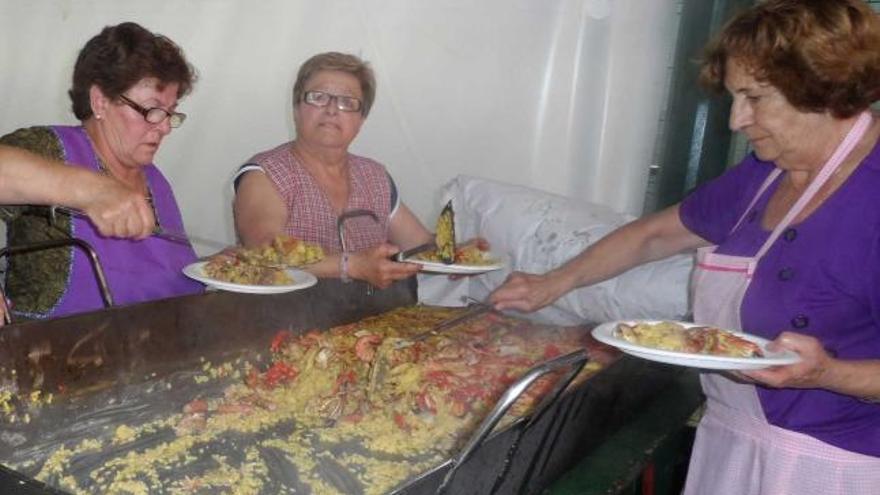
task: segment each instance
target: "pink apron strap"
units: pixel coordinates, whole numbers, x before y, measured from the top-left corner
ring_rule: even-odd
[[[776,168],[767,177],[747,207],[743,212],[741,216],[730,232],[735,231],[740,225],[767,189],[782,172],[782,169]]]
[[[810,437],[769,426],[753,386],[736,383],[720,376],[705,374],[701,377],[708,400],[708,409],[699,426],[689,469],[685,495],[701,495],[707,493],[794,493],[806,495],[864,495],[876,493],[880,477],[880,464],[873,459],[863,462],[862,456],[829,447]],[[754,257],[732,257],[722,258],[707,251],[702,256],[698,253],[698,264],[694,272],[694,317],[711,324],[739,328],[741,302],[750,281],[749,275],[763,255],[824,184],[864,135],[872,119],[868,112],[862,114],[816,177],[780,222]],[[772,173],[745,212],[751,209],[774,177]]]
[[[870,111],[864,111],[838,147],[817,175],[779,223],[754,257],[759,260],[769,249],[775,241],[827,181],[863,137],[871,122],[871,115]]]

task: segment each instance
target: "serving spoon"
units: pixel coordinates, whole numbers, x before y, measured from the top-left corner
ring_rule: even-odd
[[[215,240],[183,233],[171,231],[163,228],[157,225],[152,232],[151,236],[182,244],[198,244],[219,249],[225,249],[230,246],[226,243]],[[77,209],[58,205],[54,205],[49,207],[50,215],[50,222],[54,225],[56,222],[57,214],[61,213],[81,218],[89,218],[83,211]]]

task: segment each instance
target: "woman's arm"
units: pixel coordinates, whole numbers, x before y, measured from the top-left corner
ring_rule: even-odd
[[[11,204],[61,205],[79,209],[86,213],[102,235],[127,238],[143,238],[150,235],[155,226],[154,216],[144,196],[130,189],[112,178],[84,169],[63,164],[15,147],[0,145],[0,202]]]
[[[277,190],[264,172],[254,170],[244,173],[241,177],[233,204],[233,210],[236,231],[243,245],[247,247],[260,246],[270,243],[274,238],[282,233],[288,214],[287,209],[282,198]]]
[[[386,288],[396,281],[413,276],[419,271],[420,266],[416,264],[395,262],[390,258],[402,250],[431,241],[434,237],[421,223],[408,207],[401,203],[394,215],[390,218],[389,235],[390,243],[384,243],[372,248],[348,254],[347,262],[342,263],[341,254],[330,255],[324,260],[308,267],[309,271],[319,277],[342,277],[343,264],[348,278],[366,281],[379,288]]]
[[[401,202],[397,210],[390,219],[389,241],[404,250],[426,243],[433,240],[433,235],[420,221],[405,204]]]
[[[490,295],[490,300],[497,309],[514,309],[522,311],[534,311],[550,304],[573,289],[597,283],[613,277],[641,264],[661,259],[686,250],[709,244],[687,229],[679,219],[679,209],[677,205],[634,221],[619,228],[589,247],[580,254],[563,265],[543,275],[533,275],[516,272],[512,273],[504,283]]]
[[[329,255],[322,261],[303,268],[319,277],[342,277],[343,264],[347,276],[352,279],[363,280],[378,288],[386,288],[396,281],[413,276],[419,271],[421,265],[410,263],[397,263],[390,258],[400,251],[396,246],[384,243],[375,247],[355,252],[349,253],[346,262],[342,263],[342,255],[338,253]]]

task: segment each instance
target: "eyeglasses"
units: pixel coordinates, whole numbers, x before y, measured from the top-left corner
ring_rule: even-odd
[[[186,114],[178,112],[170,112],[164,109],[158,107],[146,108],[133,101],[121,93],[119,97],[121,101],[142,115],[146,122],[153,124],[160,124],[167,118],[171,127],[176,128],[180,127],[187,117]]]
[[[336,108],[340,111],[347,112],[357,112],[361,110],[362,102],[360,99],[354,97],[342,95],[336,95],[320,91],[307,91],[304,95],[304,102],[317,107],[325,107],[334,100]]]

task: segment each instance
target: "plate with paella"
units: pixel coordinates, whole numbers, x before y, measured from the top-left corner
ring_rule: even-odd
[[[214,288],[229,291],[258,294],[271,294],[289,292],[313,286],[317,283],[317,278],[312,274],[297,268],[316,263],[324,258],[323,250],[319,246],[285,236],[278,236],[271,242],[263,246],[248,248],[241,247],[231,248],[212,256],[206,260],[190,264],[183,269],[184,275]]]
[[[654,320],[631,320],[605,323],[593,329],[592,334],[599,341],[615,347],[628,354],[653,361],[689,367],[719,370],[750,370],[797,363],[800,359],[799,355],[789,350],[773,351],[767,349],[768,340],[754,335],[686,322]]]
[[[187,265],[182,272],[187,276],[206,285],[217,289],[234,292],[257,294],[275,294],[304,289],[317,284],[317,278],[311,273],[292,268],[282,269],[269,269],[272,273],[256,275],[252,272],[247,276],[216,278],[209,275],[207,267],[209,262],[201,261]]]
[[[474,246],[467,246],[456,249],[454,258],[452,263],[445,263],[437,251],[425,251],[401,260],[406,262],[420,264],[424,272],[451,274],[478,274],[502,269],[505,265],[500,256],[489,251],[482,250]]]

